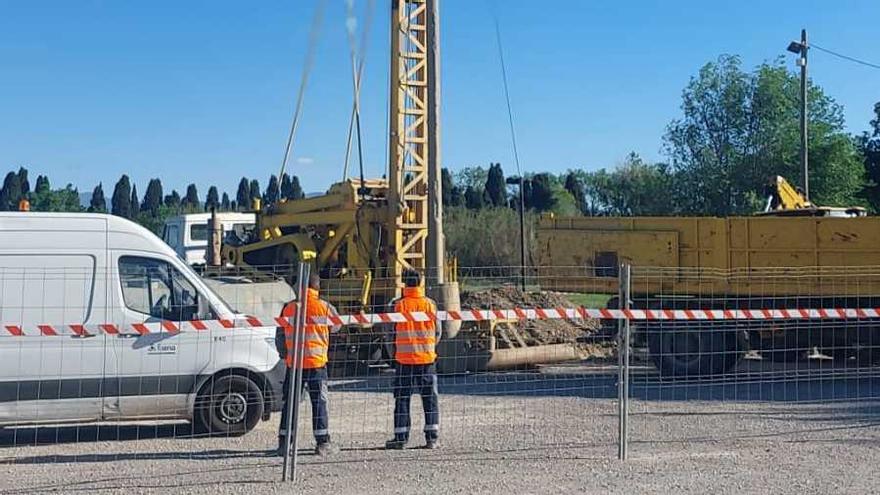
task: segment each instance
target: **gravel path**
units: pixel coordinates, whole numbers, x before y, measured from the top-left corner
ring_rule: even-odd
[[[656,400],[657,382],[635,380],[630,422],[630,461],[616,461],[617,409],[613,375],[605,373],[563,373],[486,375],[442,380],[442,449],[433,451],[419,449],[421,435],[415,435],[410,450],[389,452],[379,449],[391,429],[391,400],[385,376],[363,381],[336,381],[331,387],[331,430],[340,451],[330,458],[318,458],[303,449],[297,489],[280,483],[281,460],[268,454],[275,444],[277,416],[242,438],[191,438],[187,424],[119,424],[73,427],[4,430],[0,435],[0,494],[45,493],[302,493],[365,494],[462,493],[870,493],[880,489],[875,467],[880,460],[880,401],[876,400],[876,377],[816,379],[815,383],[779,385],[780,397],[730,399],[742,395],[743,383],[683,384],[681,394],[697,388],[699,397],[686,400]],[[414,425],[422,425],[417,396],[414,401]],[[793,386],[801,387],[795,402],[784,393]],[[661,387],[667,397],[676,396],[674,384]],[[310,448],[312,440],[304,433],[300,445]],[[751,385],[769,391],[778,385]]]

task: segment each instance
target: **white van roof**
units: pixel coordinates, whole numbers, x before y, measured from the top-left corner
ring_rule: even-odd
[[[176,253],[151,231],[130,220],[113,215],[97,213],[58,213],[36,212],[0,212],[0,233],[22,232],[22,238],[26,244],[27,231],[68,231],[72,233],[107,233],[108,239],[99,240],[100,245],[107,243],[113,248],[137,250],[165,254],[171,257],[176,257]]]
[[[177,223],[206,223],[211,217],[211,213],[192,213],[166,218],[166,224]],[[231,221],[236,222],[255,222],[255,216],[253,213],[233,212],[217,212],[216,215],[221,222],[227,222]]]

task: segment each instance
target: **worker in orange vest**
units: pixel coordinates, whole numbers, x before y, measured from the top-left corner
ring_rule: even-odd
[[[19,211],[22,212],[29,212],[30,210],[30,204],[29,200],[25,197],[22,197],[19,202],[18,207]]]
[[[316,441],[316,454],[322,456],[329,455],[332,451],[330,440],[328,417],[328,374],[327,369],[329,341],[330,333],[338,331],[340,326],[310,323],[312,317],[325,318],[329,316],[338,316],[336,309],[329,303],[319,298],[320,278],[313,273],[309,280],[306,305],[307,321],[304,333],[304,341],[300,346],[302,354],[302,378],[303,388],[307,390],[311,401],[313,434]],[[276,346],[280,356],[289,368],[293,366],[292,325],[276,328]],[[291,443],[284,430],[287,420],[290,383],[290,374],[286,374],[283,390],[283,406],[278,438],[278,455],[282,456]],[[294,316],[297,301],[289,301],[282,310],[281,316],[288,319]]]
[[[392,302],[394,312],[406,314],[423,313],[429,316],[428,321],[411,321],[395,324],[394,331],[396,374],[393,387],[395,403],[394,414],[394,438],[386,442],[386,449],[403,449],[408,442],[411,422],[410,413],[410,401],[412,393],[419,393],[422,399],[425,421],[424,431],[427,449],[435,449],[438,445],[439,423],[439,401],[437,375],[435,364],[436,358],[436,345],[440,338],[441,328],[435,321],[436,304],[430,299],[426,297],[421,274],[413,270],[408,270],[403,274],[404,286],[402,297]]]

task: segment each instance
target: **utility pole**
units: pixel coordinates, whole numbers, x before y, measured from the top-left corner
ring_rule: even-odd
[[[442,285],[446,283],[445,276],[445,251],[443,227],[442,183],[441,176],[442,163],[441,158],[440,131],[441,97],[440,62],[439,0],[427,0],[426,5],[427,13],[427,36],[431,43],[431,51],[427,55],[428,71],[430,75],[427,80],[428,104],[427,114],[428,120],[428,187],[429,191],[428,210],[428,219],[426,276],[430,284]]]
[[[801,71],[800,88],[800,158],[803,176],[803,188],[805,199],[809,200],[808,139],[808,117],[807,108],[808,104],[807,85],[807,57],[809,48],[806,29],[802,29],[800,42],[794,41],[789,44],[787,50],[798,55],[797,63],[800,67]]]
[[[519,236],[520,240],[520,286],[522,291],[526,292],[526,240],[525,229],[524,210],[525,206],[524,197],[524,187],[525,183],[524,174],[520,174],[518,178],[508,178],[505,184],[514,185],[518,185],[519,191],[517,200],[519,204],[518,208],[520,228]]]

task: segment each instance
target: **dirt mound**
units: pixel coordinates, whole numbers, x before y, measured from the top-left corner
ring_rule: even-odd
[[[523,292],[515,287],[499,287],[490,289],[463,292],[461,302],[462,308],[487,309],[540,308],[572,308],[577,306],[560,293],[547,291],[535,292]],[[574,320],[550,319],[548,320],[529,320],[518,323],[517,328],[527,345],[553,344],[583,341],[596,333],[601,323],[597,320]]]

